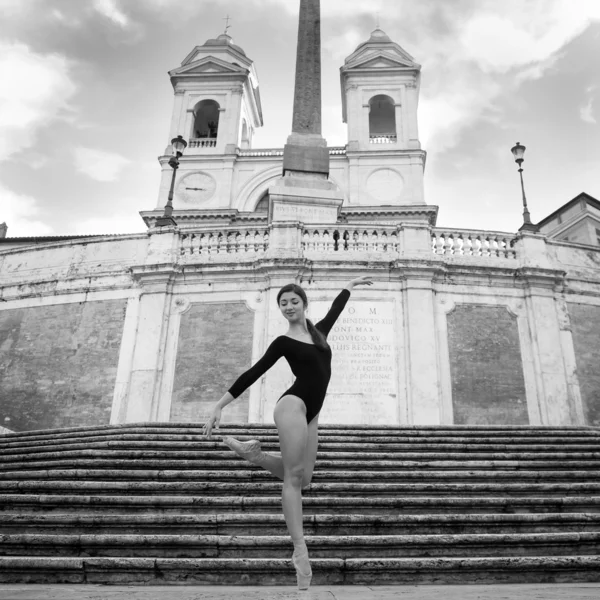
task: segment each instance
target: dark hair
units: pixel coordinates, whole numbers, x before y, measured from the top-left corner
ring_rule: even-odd
[[[329,349],[329,345],[324,334],[318,330],[310,320],[306,319],[309,334],[310,334],[315,346],[321,350],[325,351]],[[292,292],[298,295],[302,300],[305,307],[308,306],[308,300],[305,291],[297,284],[292,283],[286,285],[279,290],[277,297],[277,304],[279,305],[281,296],[287,292]]]

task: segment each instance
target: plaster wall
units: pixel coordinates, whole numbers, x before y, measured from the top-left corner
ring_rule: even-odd
[[[422,237],[407,238],[392,258],[384,252],[305,253],[291,241],[284,257],[276,248],[260,254],[216,254],[183,256],[179,232],[166,228],[143,235],[73,242],[0,252],[2,283],[0,365],[13,365],[0,376],[0,409],[14,416],[13,398],[30,395],[34,404],[52,406],[52,420],[31,410],[21,412],[19,430],[73,423],[76,416],[88,424],[167,420],[203,421],[211,406],[241,373],[260,358],[272,340],[288,328],[274,300],[280,286],[299,280],[308,293],[312,318],[320,318],[347,281],[368,271],[377,283],[371,288],[356,288],[331,340],[336,344],[336,373],[366,373],[353,390],[346,389],[343,379],[331,382],[329,419],[335,422],[335,412],[348,399],[345,422],[394,422],[404,424],[449,424],[462,422],[567,425],[596,423],[595,396],[598,334],[589,324],[600,322],[596,314],[600,301],[600,255],[589,247],[547,242],[536,236],[516,238],[517,259],[433,254],[430,247],[414,248]],[[270,423],[275,401],[294,379],[285,361],[281,360],[228,410],[226,419]],[[382,309],[380,324],[344,320],[355,313],[365,319],[376,306]],[[353,342],[391,345],[380,352],[372,346],[352,350]],[[365,382],[370,377],[374,384],[370,390]]]

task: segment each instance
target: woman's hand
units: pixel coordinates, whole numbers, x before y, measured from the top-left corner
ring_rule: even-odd
[[[351,289],[355,286],[360,285],[369,285],[369,286],[373,284],[372,277],[370,276],[363,276],[353,280],[348,284],[347,289]]]
[[[203,433],[206,436],[211,440],[211,436],[213,428],[218,429],[220,424],[221,416],[222,411],[217,405],[213,410],[209,418],[204,426]]]

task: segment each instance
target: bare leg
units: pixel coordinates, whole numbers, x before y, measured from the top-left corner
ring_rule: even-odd
[[[263,468],[282,481],[284,480],[284,467],[282,457],[280,453],[260,452],[256,452],[249,456],[248,453],[244,453],[237,451],[238,455],[255,465]],[[303,488],[308,486],[311,482],[317,455],[318,441],[318,414],[308,426],[308,439],[305,456],[303,461],[304,467],[304,476],[302,484]],[[231,449],[235,452],[237,446],[228,444]]]
[[[306,408],[301,399],[291,395],[284,397],[277,403],[274,414],[275,422],[278,429],[284,472],[282,499],[283,510],[288,530],[294,545],[294,552],[293,561],[298,574],[299,587],[304,582],[305,587],[300,589],[306,589],[310,581],[311,571],[303,531],[302,495],[301,491],[304,475],[304,460],[307,448],[308,436],[308,427],[306,423]]]

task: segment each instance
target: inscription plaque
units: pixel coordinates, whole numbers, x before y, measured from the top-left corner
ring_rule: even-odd
[[[320,206],[273,202],[273,213],[272,217],[274,221],[289,220],[297,220],[306,223],[321,223],[336,222],[338,210],[336,206]]]
[[[333,352],[332,375],[324,405],[319,418],[319,423],[344,424],[393,425],[399,423],[398,410],[398,364],[396,348],[394,309],[392,301],[361,301],[350,299],[327,338]],[[331,301],[313,301],[310,306],[311,320],[316,323],[324,316],[331,305]]]

